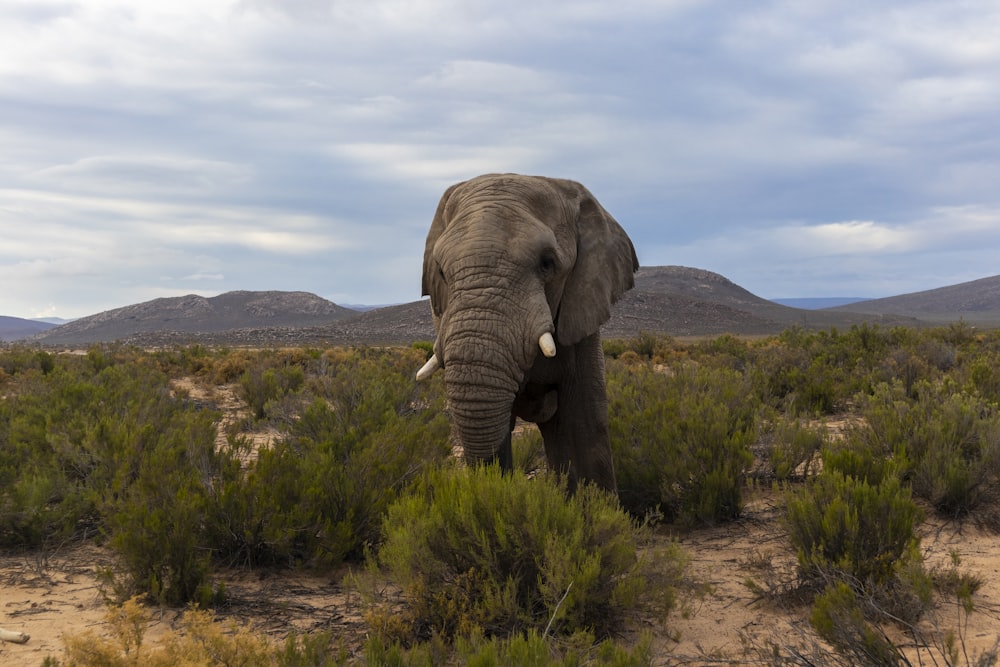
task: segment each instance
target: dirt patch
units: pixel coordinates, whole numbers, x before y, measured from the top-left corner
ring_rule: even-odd
[[[251,446],[247,454],[248,459],[254,459],[258,450],[273,443],[280,435],[278,430],[270,426],[255,429],[247,428],[249,413],[245,403],[236,395],[236,384],[226,384],[215,386],[208,386],[191,377],[183,377],[171,381],[170,386],[175,395],[185,397],[189,400],[221,412],[222,416],[217,427],[215,443],[217,448],[227,447],[230,430],[237,427],[239,436],[249,441]]]
[[[0,628],[25,633],[31,637],[26,644],[0,643],[0,663],[6,667],[40,665],[46,656],[60,656],[63,648],[63,636],[91,630],[108,637],[105,624],[106,598],[102,591],[100,570],[114,566],[114,556],[98,546],[83,544],[43,560],[34,555],[0,555]],[[234,621],[279,642],[291,635],[331,630],[339,636],[356,637],[359,644],[365,633],[362,601],[353,584],[344,582],[345,573],[321,576],[299,571],[241,571],[222,572],[218,577],[227,591],[227,602],[214,611],[219,622]],[[178,610],[153,608],[145,642],[153,646],[169,630],[177,630],[180,614]]]
[[[98,571],[113,564],[112,555],[92,545],[77,545],[70,549],[47,557],[35,553],[8,555],[0,555],[0,627],[7,630],[23,632],[31,637],[26,644],[20,645],[0,642],[0,665],[39,665],[46,656],[60,654],[63,633],[78,633],[102,625],[105,606],[99,583]]]
[[[746,584],[749,579],[764,587],[794,581],[796,561],[781,521],[783,502],[780,494],[767,490],[751,493],[742,519],[720,526],[695,530],[678,538],[692,558],[688,576],[711,586],[711,591],[701,600],[692,601],[687,617],[670,618],[665,626],[677,636],[672,640],[664,636],[657,643],[661,664],[723,664],[746,659],[745,639],[761,647],[768,640],[783,646],[806,646],[819,641],[809,624],[809,604],[783,598],[780,602],[760,597]],[[918,528],[926,568],[949,568],[954,553],[960,560],[959,570],[978,576],[984,583],[974,598],[975,612],[959,622],[959,610],[955,600],[942,600],[939,608],[919,626],[927,644],[939,646],[947,630],[961,631],[961,640],[970,659],[995,649],[1000,641],[1000,537],[991,529],[930,518]],[[937,651],[925,649],[918,651],[911,637],[895,631],[891,635],[912,664],[945,664]]]

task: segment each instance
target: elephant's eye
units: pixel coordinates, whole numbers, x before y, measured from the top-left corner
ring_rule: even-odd
[[[556,269],[556,259],[554,253],[550,250],[546,250],[541,253],[539,264],[539,271],[544,277],[548,277],[555,273]]]

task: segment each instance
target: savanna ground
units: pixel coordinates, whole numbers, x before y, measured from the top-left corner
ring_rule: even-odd
[[[801,485],[816,471],[821,452],[808,449],[784,460],[784,473],[767,447],[776,437],[759,423],[753,428],[757,441],[744,444],[753,455],[740,478],[740,509],[722,518],[686,510],[682,500],[664,496],[665,516],[640,550],[653,554],[661,546],[678,543],[690,559],[679,585],[678,603],[665,617],[648,612],[632,615],[612,639],[626,646],[644,634],[652,638],[652,664],[820,664],[829,649],[810,624],[811,598],[794,590],[799,564],[785,524],[786,489]],[[65,637],[89,631],[108,636],[108,601],[121,597],[120,585],[108,579],[121,560],[112,540],[94,542],[73,531],[44,539],[42,547],[9,546],[0,551],[0,629],[24,632],[32,637],[26,644],[0,643],[0,665],[40,665],[50,655],[61,659]],[[983,504],[959,508],[950,516],[935,509],[935,497],[916,499],[925,516],[916,529],[925,568],[958,569],[981,582],[971,599],[975,609],[969,614],[959,599],[942,593],[920,620],[921,641],[892,623],[882,627],[910,664],[994,664],[987,659],[1000,643],[1000,539],[994,495],[998,481],[995,473],[983,476]],[[213,607],[217,623],[233,622],[280,643],[288,636],[326,631],[338,639],[341,646],[359,655],[372,629],[365,617],[372,604],[358,590],[357,574],[365,566],[347,557],[347,563],[324,568],[245,562],[212,569],[213,587],[225,591]],[[255,398],[232,374],[249,372],[245,361],[234,371],[197,369],[174,376],[168,385],[174,397],[217,410],[215,445],[221,448],[239,437],[241,457],[249,461],[280,439],[295,409],[285,400]],[[781,402],[769,417],[794,413],[824,434],[824,443],[838,442],[863,416],[854,396],[838,397],[839,388],[813,385],[804,378],[811,372],[813,381],[822,374],[814,358],[789,353],[779,361],[767,361],[766,372],[785,378],[770,389]],[[950,355],[919,337],[923,352],[904,358],[897,349],[868,350],[885,358],[864,362],[869,371],[914,384],[926,375],[938,383],[965,364],[969,382],[995,403],[1000,380],[982,368],[996,368],[996,342],[973,361],[960,359],[965,341],[940,337],[959,357],[943,363],[933,355]],[[621,366],[608,366],[612,375],[640,364],[665,377],[685,363],[709,365],[702,353],[675,342],[644,340],[609,352]],[[145,642],[150,645],[179,628],[182,605],[165,604],[148,602],[149,620]],[[726,339],[704,344],[704,355],[740,357],[746,345],[794,348],[800,341],[792,339],[745,344]],[[959,649],[957,662],[941,654],[950,633]],[[745,361],[727,361],[726,365],[745,369]],[[401,595],[387,583],[386,596]],[[8,383],[3,399],[17,391]],[[848,381],[838,374],[832,384]]]
[[[741,520],[720,526],[675,532],[663,528],[660,540],[677,538],[692,558],[687,575],[692,587],[711,586],[686,601],[687,610],[668,619],[642,618],[635,625],[653,631],[655,638],[655,665],[765,664],[746,652],[746,640],[803,643],[817,640],[808,623],[808,604],[786,605],[760,599],[746,584],[747,578],[791,576],[796,563],[780,523],[781,499],[771,491],[752,491]],[[95,546],[73,546],[51,555],[25,554],[0,556],[0,616],[3,628],[28,633],[31,638],[27,644],[0,643],[0,665],[38,667],[47,655],[61,655],[64,635],[93,630],[106,635],[106,605],[98,568],[112,566],[114,555]],[[292,632],[333,631],[358,648],[368,630],[363,618],[365,603],[344,577],[291,571],[272,572],[235,572],[223,574],[230,600],[216,612],[219,620],[234,620],[281,642]],[[967,651],[974,656],[993,649],[1000,638],[1000,539],[994,531],[937,519],[924,522],[920,531],[927,563],[947,565],[953,552],[959,554],[966,569],[981,576],[986,583],[976,596],[976,611],[963,621],[954,602],[945,602],[938,611],[943,628],[962,628]],[[178,610],[165,608],[154,610],[146,641],[155,642],[166,630],[177,628]],[[913,664],[934,664],[926,655],[920,663],[913,648],[909,649]]]

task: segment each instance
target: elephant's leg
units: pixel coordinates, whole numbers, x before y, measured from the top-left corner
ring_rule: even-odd
[[[545,443],[546,455],[550,468],[566,475],[571,489],[581,480],[588,480],[609,491],[616,492],[616,482],[609,438],[604,359],[599,333],[586,338],[575,346],[558,352],[565,370],[558,387],[558,409],[552,418],[539,425]]]
[[[496,452],[494,459],[500,466],[504,472],[509,472],[513,470],[512,439],[512,432],[508,432],[504,440]]]

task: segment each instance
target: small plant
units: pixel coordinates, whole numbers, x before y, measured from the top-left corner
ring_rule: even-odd
[[[129,667],[146,664],[152,667],[170,667],[178,665],[242,665],[247,667],[276,665],[278,654],[266,639],[234,624],[223,625],[215,622],[213,615],[207,611],[190,610],[182,614],[179,633],[169,632],[155,645],[150,646],[145,641],[146,631],[152,620],[150,613],[132,598],[120,606],[109,607],[106,618],[111,637],[102,637],[90,631],[64,637],[64,657],[66,664],[82,667]],[[47,664],[57,667],[61,661],[50,659]]]
[[[817,457],[827,440],[826,436],[820,428],[808,426],[799,420],[780,420],[769,435],[770,442],[766,452],[768,471],[776,480],[785,481],[793,478],[806,479],[815,471]]]
[[[901,652],[878,627],[868,621],[855,589],[841,581],[832,584],[816,597],[810,619],[818,634],[832,645],[843,655],[849,656],[859,664],[890,667],[909,664]]]

